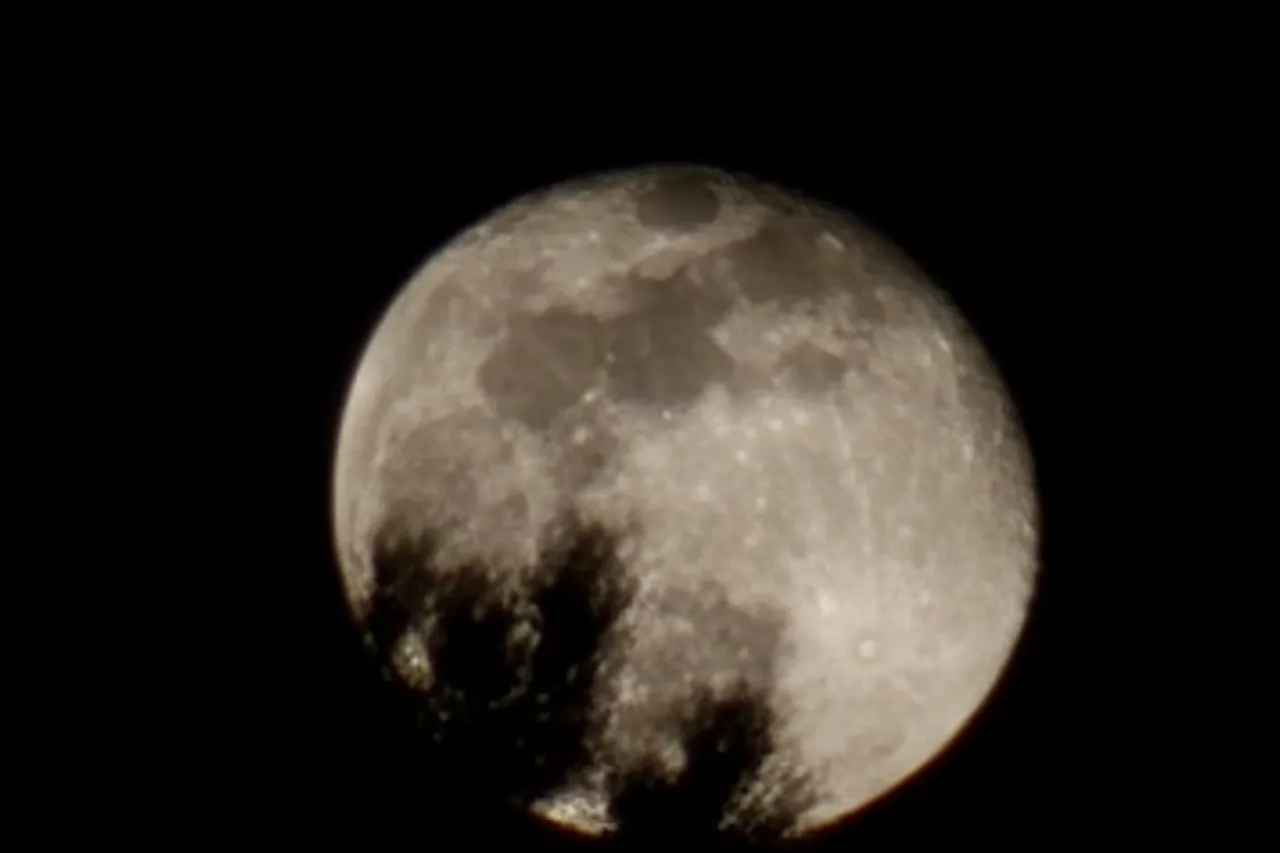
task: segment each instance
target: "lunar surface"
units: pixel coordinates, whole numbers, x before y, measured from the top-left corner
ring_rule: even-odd
[[[385,312],[353,379],[341,428],[334,474],[335,541],[352,612],[388,676],[402,688],[442,762],[483,767],[495,791],[549,820],[587,834],[621,833],[675,824],[752,837],[797,836],[851,814],[906,780],[949,745],[991,692],[1019,636],[1036,579],[1038,516],[1030,457],[1015,412],[983,348],[947,299],[899,249],[849,215],[771,186],[708,168],[679,165],[592,176],[523,197],[463,233],[424,264]]]

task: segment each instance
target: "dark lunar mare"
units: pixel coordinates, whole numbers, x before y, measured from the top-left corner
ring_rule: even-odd
[[[634,279],[628,289],[633,308],[620,316],[607,319],[558,307],[535,314],[515,313],[508,318],[508,332],[478,368],[477,382],[501,416],[520,422],[534,431],[545,433],[595,385],[605,389],[609,398],[658,410],[683,408],[693,403],[712,383],[729,384],[737,372],[735,363],[709,333],[733,306],[733,296],[693,283],[683,267],[664,280]]]
[[[536,314],[515,313],[508,319],[508,333],[485,359],[477,373],[477,382],[501,416],[515,420],[538,432],[547,431],[561,414],[575,405],[597,380],[609,350],[608,330],[600,319],[587,314],[563,309],[553,309]]]
[[[866,322],[884,322],[884,308],[873,288],[853,279],[844,253],[831,257],[833,249],[821,245],[823,226],[807,220],[779,215],[753,234],[679,266],[664,278],[629,276],[624,292],[631,308],[618,316],[605,318],[560,307],[537,313],[515,312],[507,316],[507,333],[478,369],[477,381],[501,415],[537,431],[546,432],[594,386],[603,388],[611,399],[659,410],[679,410],[692,405],[709,386],[717,384],[734,389],[742,368],[715,340],[712,331],[740,299],[754,305],[775,305],[787,313],[810,308],[840,290],[855,296],[855,314]],[[846,367],[839,358],[810,346],[789,352],[780,368],[801,391],[823,393],[839,386]],[[674,176],[651,191],[672,204],[689,201],[691,188],[705,185]],[[859,245],[863,257],[880,258],[884,252],[872,238]],[[718,264],[726,264],[729,271],[717,271]]]
[[[687,270],[682,268],[669,277],[661,280],[637,279],[629,285],[634,308],[607,324],[613,361],[608,365],[606,382],[610,398],[656,409],[682,409],[693,404],[711,384],[728,384],[736,372],[735,362],[710,334],[715,325],[732,307],[732,298],[692,283]]]
[[[390,535],[378,538],[374,555],[376,590],[366,628],[392,691],[392,707],[416,734],[403,759],[424,793],[423,810],[433,809],[424,792],[448,792],[446,802],[504,800],[526,807],[560,787],[590,760],[592,696],[606,639],[636,590],[619,556],[620,535],[600,525],[571,520],[566,534],[546,549],[530,587],[515,593],[501,591],[479,565],[440,569],[431,537],[408,542]],[[644,849],[663,840],[692,840],[714,849],[776,838],[795,821],[807,800],[800,784],[767,813],[760,812],[727,833],[718,829],[723,814],[772,750],[773,722],[764,696],[744,683],[720,698],[701,688],[681,712],[681,731],[687,757],[686,771],[673,781],[649,767],[632,768],[610,779],[611,806],[619,826],[610,843],[624,849]],[[409,631],[418,634],[430,657],[435,680],[428,689],[415,688],[399,677],[392,662],[394,645]],[[755,617],[726,611],[722,601],[716,617],[724,623],[750,621]],[[533,643],[521,623],[535,627],[540,639]]]
[[[812,223],[784,218],[776,218],[769,221],[749,237],[720,250],[732,267],[732,276],[743,296],[754,304],[775,304],[786,310],[792,310],[806,303],[817,302],[830,295],[840,284],[843,278],[822,262],[818,241],[823,229]]]

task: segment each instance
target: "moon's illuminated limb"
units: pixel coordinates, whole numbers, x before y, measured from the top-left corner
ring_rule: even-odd
[[[873,800],[928,761],[960,730],[998,678],[1021,628],[1035,575],[1036,517],[1030,458],[1004,391],[969,329],[917,268],[860,224],[783,193],[711,172],[684,169],[606,175],[522,199],[460,237],[420,270],[383,317],[353,382],[341,431],[335,474],[335,534],[353,607],[363,616],[372,597],[372,546],[377,535],[431,533],[437,570],[477,562],[520,587],[565,508],[625,534],[621,554],[638,590],[616,628],[595,700],[594,761],[534,809],[590,832],[610,825],[602,780],[609,768],[652,756],[680,764],[669,726],[696,690],[729,689],[743,678],[769,698],[776,746],[738,802],[744,808],[799,772],[813,790],[797,829],[820,825]],[[756,628],[777,617],[776,636],[754,651],[732,627],[736,613]],[[405,679],[426,678],[431,661],[402,651]],[[718,616],[691,617],[678,611],[715,599]]]

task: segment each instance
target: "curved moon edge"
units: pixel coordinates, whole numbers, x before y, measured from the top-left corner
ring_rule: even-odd
[[[949,306],[886,241],[791,195],[695,167],[692,171],[652,170],[595,177],[520,199],[463,235],[428,263],[396,300],[371,341],[348,398],[335,473],[336,537],[348,593],[373,649],[423,730],[431,767],[488,769],[474,785],[583,832],[635,835],[679,825],[684,837],[785,838],[857,809],[917,770],[957,732],[993,685],[1020,629],[1034,573],[1035,520],[1026,452],[999,383],[977,366],[985,355]],[[915,354],[926,337],[933,355],[961,365],[942,414],[978,411],[986,463],[1004,468],[1003,503],[1019,516],[1015,541],[1000,543],[1021,576],[992,612],[1001,628],[966,664],[968,683],[924,744],[898,744],[897,769],[861,795],[832,793],[785,737],[777,684],[788,677],[786,615],[744,607],[723,584],[688,591],[688,599],[713,603],[703,621],[761,637],[737,667],[713,660],[695,679],[661,700],[629,701],[617,662],[634,656],[635,630],[627,622],[647,577],[630,545],[646,531],[619,525],[619,513],[578,513],[579,496],[621,453],[619,442],[667,424],[713,383],[739,395],[769,390],[779,375],[800,393],[819,396],[848,386],[850,371],[874,374],[875,363],[858,363],[855,349]],[[510,489],[518,504],[484,520],[489,529],[501,531],[513,510],[525,540],[458,550],[450,524],[477,524],[449,514],[476,505],[448,491],[474,489],[466,467],[516,465],[504,446],[567,446],[585,422],[599,447],[553,460],[552,493]],[[462,445],[388,450],[392,413],[426,383],[434,403],[406,408],[407,424],[483,411],[472,432],[498,429],[502,440],[447,461]],[[743,371],[753,353],[720,334],[729,315],[743,317],[742,339],[754,341],[753,319],[825,316],[836,299],[856,325],[815,344],[811,333],[781,345],[771,364]],[[411,493],[426,481],[452,484],[427,505],[372,499],[362,482],[403,474]],[[619,423],[579,402],[594,393],[617,404],[642,426]],[[648,727],[663,736],[628,746],[625,731]],[[660,370],[652,363],[655,337],[676,365]],[[550,386],[536,368],[548,363],[560,366]],[[488,297],[458,276],[495,285]],[[631,224],[599,241],[610,220]],[[691,384],[679,365],[705,373]],[[576,253],[586,259],[577,268],[560,262]],[[528,244],[552,246],[531,258]],[[635,353],[608,363],[602,353]]]

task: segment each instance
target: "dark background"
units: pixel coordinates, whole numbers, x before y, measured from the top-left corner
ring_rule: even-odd
[[[1122,176],[1133,154],[1108,139],[1106,117],[1030,108],[1015,100],[917,105],[863,119],[800,120],[784,101],[701,108],[657,122],[602,110],[599,102],[566,93],[557,103],[394,101],[283,88],[275,98],[259,94],[230,127],[210,128],[200,185],[219,224],[203,237],[212,257],[222,239],[245,249],[212,264],[221,278],[213,309],[235,318],[219,344],[219,371],[232,367],[237,378],[215,392],[237,404],[219,411],[217,445],[253,462],[224,518],[209,517],[204,538],[221,562],[216,595],[225,606],[197,645],[212,652],[208,667],[193,673],[175,667],[163,721],[174,782],[156,782],[186,824],[213,833],[281,840],[362,838],[367,849],[465,849],[518,844],[527,849],[573,849],[571,841],[517,815],[420,781],[401,759],[406,741],[346,616],[329,536],[330,469],[345,392],[365,343],[392,295],[421,262],[459,231],[520,193],[594,170],[678,159],[742,170],[848,208],[888,233],[946,288],[984,339],[1011,387],[1035,454],[1043,511],[1043,577],[1021,647],[987,709],[950,751],[904,787],[803,849],[880,850],[941,841],[978,844],[997,837],[1013,845],[1033,831],[1062,841],[1083,840],[1126,810],[1124,786],[1136,771],[1111,746],[1127,717],[1112,688],[1129,677],[1112,651],[1114,564],[1098,547],[1114,532],[1097,491],[1099,470],[1120,440],[1105,413],[1113,390],[1108,307],[1138,288],[1109,257],[1130,197]]]

